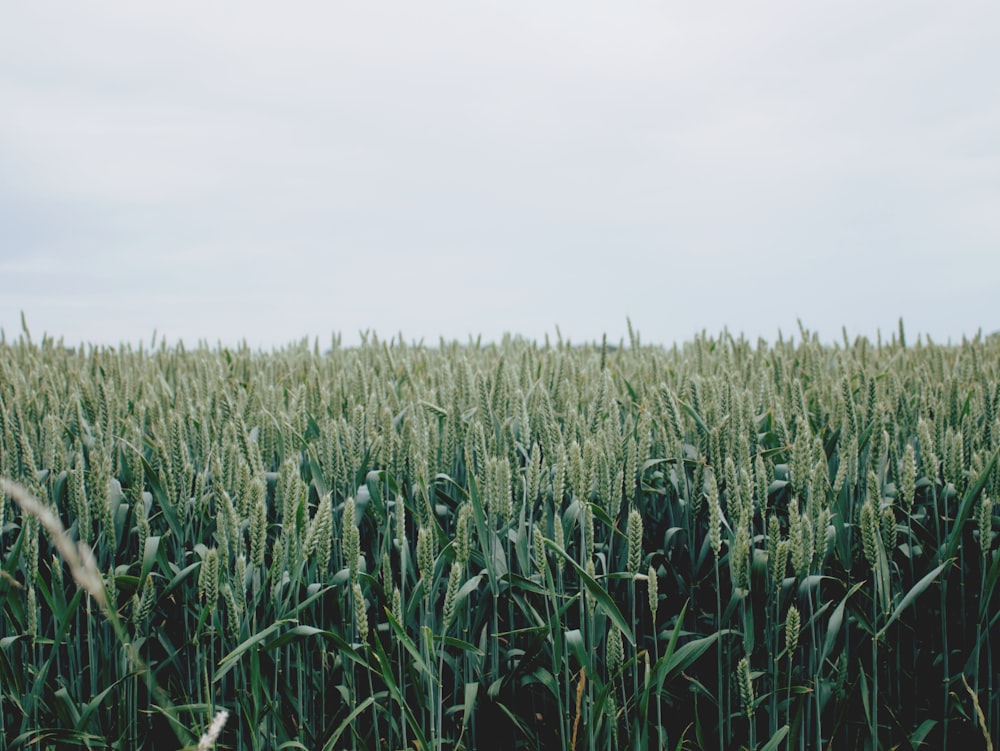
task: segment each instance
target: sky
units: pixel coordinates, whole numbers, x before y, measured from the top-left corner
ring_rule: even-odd
[[[8,340],[20,336],[22,311],[35,341],[44,333],[69,345],[161,342],[275,348],[304,339],[358,344],[363,332],[415,341],[556,337],[578,342],[626,337],[629,319],[645,342],[668,345],[725,329],[754,341],[798,334],[797,320],[826,340],[893,334],[901,317],[910,338],[921,332],[940,342],[1000,330],[1000,2],[708,2],[561,2],[200,2],[17,3],[5,8],[0,38],[0,324]]]

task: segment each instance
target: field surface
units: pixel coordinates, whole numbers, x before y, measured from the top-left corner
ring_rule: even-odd
[[[614,345],[523,341],[416,344],[367,336],[361,347],[295,345],[267,353],[243,348],[68,348],[50,339],[0,341],[0,744],[0,749],[194,747],[218,709],[230,713],[217,747],[240,749],[669,749],[987,748],[1000,734],[998,555],[994,501],[1000,491],[1000,339],[979,337],[953,345],[906,339],[902,328],[888,340],[823,344],[807,330],[768,345],[722,334],[668,349],[643,345],[637,333]]]

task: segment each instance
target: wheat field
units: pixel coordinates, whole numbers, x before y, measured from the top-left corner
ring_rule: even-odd
[[[1000,681],[994,660],[1000,628],[995,506],[1000,487],[1000,338],[978,336],[954,345],[907,339],[902,326],[889,337],[825,343],[805,328],[771,343],[703,334],[672,348],[645,345],[635,331],[618,344],[522,340],[416,343],[368,334],[357,348],[303,341],[271,352],[207,346],[69,347],[48,337],[0,342],[0,748],[194,748],[216,717],[207,745],[237,749],[648,749],[990,748],[1000,733]]]

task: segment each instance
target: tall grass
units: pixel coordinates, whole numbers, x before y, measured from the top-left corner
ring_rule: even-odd
[[[908,345],[901,330],[888,341],[861,339],[827,346],[806,329],[770,345],[722,334],[668,349],[641,345],[636,332],[617,346],[523,341],[417,344],[367,335],[361,347],[295,345],[268,353],[242,348],[72,348],[48,338],[0,341],[0,714],[0,748],[193,747],[219,711],[229,712],[217,742],[246,749],[731,748],[965,748],[1000,735],[1000,688],[994,664],[1000,617],[995,590],[1000,573],[994,500],[1000,490],[1000,339],[988,336],[942,346],[923,337]]]

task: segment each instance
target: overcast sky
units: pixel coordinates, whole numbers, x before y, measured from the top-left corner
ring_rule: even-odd
[[[895,331],[898,319],[939,341],[1000,329],[1000,10],[998,2],[807,2],[753,3],[443,2],[200,2],[13,4],[4,9],[0,43],[0,327],[16,338],[22,310],[36,341],[43,332],[71,343],[149,342],[155,330],[169,342],[247,343],[265,349],[338,331],[349,345],[367,328],[386,339],[497,339],[506,331],[539,340],[557,329],[574,342],[625,336],[628,316],[647,342],[683,342],[702,329],[774,338],[797,332],[796,318],[827,340]]]

